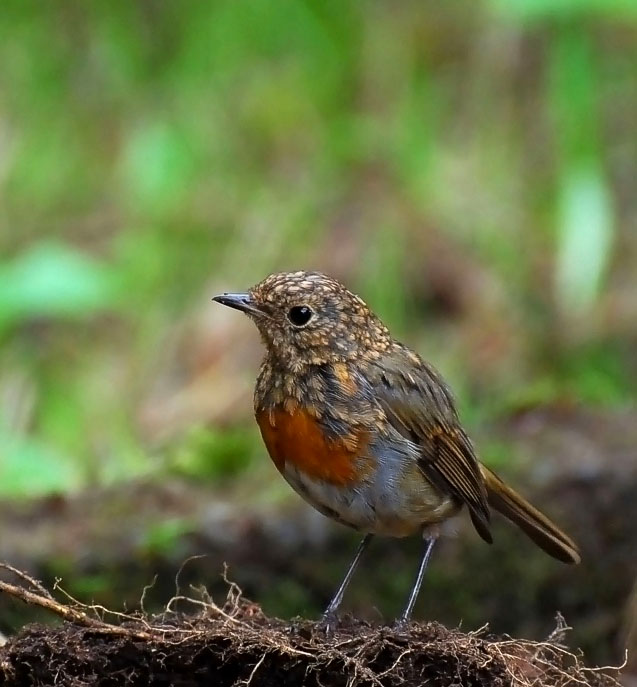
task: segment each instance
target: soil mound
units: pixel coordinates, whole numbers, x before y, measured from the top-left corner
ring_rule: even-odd
[[[30,577],[18,573],[26,587],[0,582],[0,589],[30,604],[39,605],[65,620],[59,626],[29,625],[0,648],[0,686],[52,685],[74,687],[93,685],[106,687],[172,685],[181,687],[198,685],[270,687],[303,686],[321,687],[441,685],[551,687],[566,685],[618,685],[614,677],[604,671],[585,667],[581,655],[569,651],[563,644],[566,625],[558,617],[558,626],[545,643],[490,636],[485,629],[469,633],[446,628],[438,623],[412,623],[407,630],[376,626],[346,617],[329,635],[319,623],[305,620],[285,621],[267,617],[257,605],[242,598],[237,588],[232,584],[226,602],[220,607],[201,589],[198,598],[174,597],[160,616],[128,615],[88,606],[67,598],[62,604]]]

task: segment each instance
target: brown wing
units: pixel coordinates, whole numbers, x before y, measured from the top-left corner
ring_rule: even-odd
[[[472,444],[460,425],[450,391],[438,373],[406,349],[397,348],[374,365],[370,377],[376,399],[384,410],[392,426],[402,435],[420,447],[421,451],[420,466],[426,476],[442,491],[450,494],[468,506],[473,523],[482,538],[491,543],[489,524],[490,517],[485,485]]]

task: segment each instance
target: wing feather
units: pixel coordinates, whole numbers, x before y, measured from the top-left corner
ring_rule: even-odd
[[[451,392],[435,370],[405,349],[398,349],[377,362],[371,377],[374,395],[385,412],[390,423],[397,431],[420,448],[419,464],[425,475],[440,489],[450,494],[468,506],[474,525],[484,539],[491,541],[489,530],[489,511],[485,485],[472,444],[460,426]]]

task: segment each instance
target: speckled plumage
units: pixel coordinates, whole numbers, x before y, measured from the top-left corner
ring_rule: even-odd
[[[392,346],[391,335],[386,327],[369,309],[363,300],[350,292],[336,280],[319,273],[298,271],[291,273],[277,273],[269,276],[251,289],[249,293],[266,317],[253,317],[267,348],[266,364],[269,360],[272,365],[282,367],[286,373],[297,373],[312,366],[358,360],[370,360],[378,357]],[[315,316],[310,326],[295,330],[285,318],[289,308],[300,303],[314,309]]]
[[[387,410],[377,397],[388,393],[386,367],[418,369],[420,375],[438,380],[427,388],[434,389],[433,406],[452,424],[457,423],[450,393],[421,358],[393,339],[385,326],[369,309],[363,300],[350,292],[337,281],[319,273],[296,272],[271,275],[249,291],[254,302],[268,317],[254,317],[267,349],[255,389],[255,413],[269,451],[282,474],[296,491],[324,514],[361,531],[396,536],[412,534],[446,519],[460,508],[461,501],[433,484],[420,465],[422,451],[415,437],[404,436],[389,420]],[[314,418],[332,447],[324,456],[324,471],[303,457],[312,450],[301,431],[298,443],[287,440],[285,447],[277,446],[274,437],[286,414],[291,418],[300,409]],[[301,303],[314,310],[313,325],[296,330],[286,319],[287,309]],[[349,470],[344,464],[341,477],[328,467],[334,462],[344,438],[354,441],[353,437],[364,437],[349,456]],[[416,383],[414,374],[400,375],[400,383],[409,386]],[[481,503],[484,518],[489,519],[484,492]]]
[[[399,536],[428,531],[466,506],[480,536],[490,543],[490,505],[505,514],[552,556],[575,563],[579,558],[574,542],[478,461],[472,444],[459,423],[452,394],[439,374],[417,354],[393,338],[388,329],[361,299],[336,280],[316,272],[296,272],[272,274],[244,294],[224,294],[216,299],[246,312],[257,325],[267,350],[257,381],[254,400],[255,414],[267,448],[280,472],[299,494],[324,514],[363,532]],[[308,322],[294,323],[294,317],[309,317]]]

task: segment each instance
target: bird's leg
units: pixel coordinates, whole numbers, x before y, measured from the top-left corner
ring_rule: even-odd
[[[325,628],[326,632],[330,632],[335,624],[336,620],[336,613],[343,599],[344,594],[359,563],[363,553],[372,539],[373,535],[369,533],[364,536],[360,544],[354,558],[348,569],[344,578],[335,594],[324,613],[321,621]]]
[[[407,604],[396,625],[397,629],[405,629],[408,624],[422,584],[423,579],[431,554],[434,545],[438,537],[430,535],[424,538],[424,544],[423,551],[416,579],[409,596]]]

